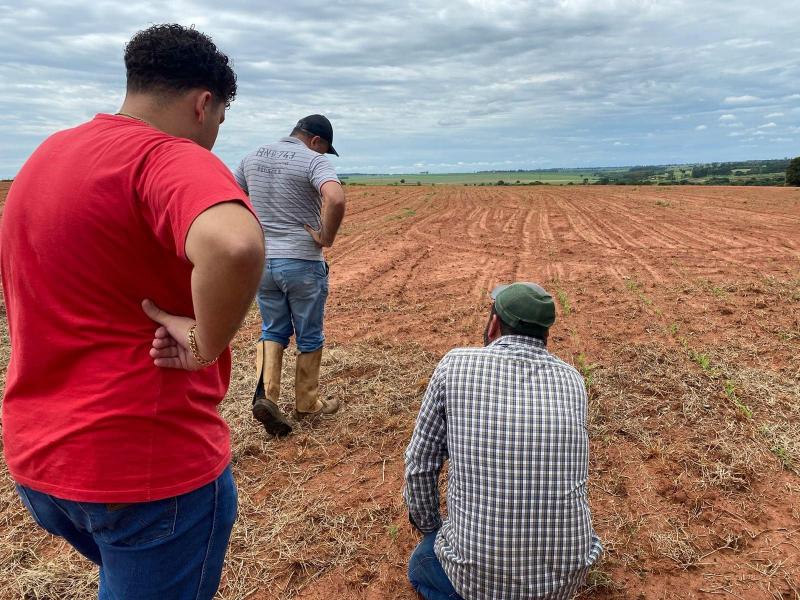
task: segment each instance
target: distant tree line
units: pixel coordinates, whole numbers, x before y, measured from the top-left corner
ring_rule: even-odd
[[[598,177],[594,184],[601,185],[727,185],[768,186],[783,185],[790,160],[789,158],[776,160],[721,162],[692,165],[636,166],[610,173],[594,173]]]
[[[514,169],[506,170],[498,169],[478,171],[474,172],[479,174],[494,173],[527,173],[533,171],[537,172],[555,173],[566,172],[589,171],[589,168],[576,168],[562,167],[560,168],[536,169]]]
[[[788,167],[789,163],[789,159],[782,159],[780,160],[752,161],[746,161],[719,163],[712,163],[704,165],[697,165],[692,168],[692,178],[699,178],[713,176],[748,175],[780,173],[784,173]]]
[[[790,161],[786,171],[785,180],[787,186],[800,186],[800,156]]]

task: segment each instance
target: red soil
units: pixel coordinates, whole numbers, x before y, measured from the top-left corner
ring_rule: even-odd
[[[785,188],[625,187],[434,187],[348,188],[348,212],[342,232],[328,255],[333,280],[326,325],[328,338],[340,344],[372,340],[383,343],[415,341],[440,354],[457,345],[479,345],[489,305],[488,293],[496,284],[518,280],[540,282],[554,294],[561,289],[571,310],[562,310],[552,332],[551,351],[572,363],[582,355],[587,362],[609,367],[620,363],[622,346],[656,341],[685,359],[684,339],[691,348],[717,356],[733,356],[736,368],[756,368],[798,382],[798,337],[786,337],[800,332],[800,190]],[[589,597],[650,598],[699,598],[724,593],[743,598],[796,597],[800,567],[797,539],[800,478],[777,469],[755,480],[747,494],[728,494],[705,488],[701,477],[685,485],[675,479],[683,471],[670,464],[670,456],[681,456],[682,437],[692,432],[680,428],[655,432],[668,438],[669,456],[647,458],[638,444],[623,439],[603,447],[593,440],[592,477],[619,482],[619,489],[609,494],[593,486],[591,497],[597,530],[608,546],[606,570],[619,588],[603,587]],[[654,552],[631,566],[615,556],[614,544],[621,544],[619,528],[643,517],[644,530],[677,520],[703,523],[690,531],[699,554],[710,554],[688,569]],[[380,598],[411,598],[400,565],[378,585],[383,595],[343,586],[342,573],[335,572],[317,581],[302,597]],[[711,552],[732,535],[745,550]],[[415,538],[401,525],[401,553],[412,549]],[[795,296],[769,291],[770,281],[794,286]],[[397,457],[395,493],[400,494],[402,457]],[[655,397],[649,419],[661,419]],[[774,565],[782,565],[779,576],[766,575]],[[386,561],[384,549],[375,548],[375,555]],[[699,371],[689,360],[686,369]]]
[[[785,312],[783,307],[754,305],[749,314],[741,314],[732,306],[710,306],[688,296],[675,303],[676,287],[702,280],[711,284],[797,277],[800,260],[800,188],[614,187],[413,187],[348,189],[348,211],[343,229],[328,256],[333,277],[326,324],[329,337],[339,343],[374,339],[419,342],[441,353],[456,345],[479,343],[489,302],[488,293],[495,284],[519,280],[534,281],[565,290],[574,311],[554,328],[560,354],[583,353],[595,358],[615,353],[614,339],[648,338],[649,333],[630,311],[636,294],[619,294],[620,289],[639,288],[664,310],[664,320],[704,313],[702,321],[693,325],[709,332],[727,323],[755,327],[762,318]],[[585,340],[567,336],[567,326],[585,334]],[[737,304],[736,296],[719,304]]]
[[[785,188],[643,187],[413,187],[347,187],[348,211],[343,229],[328,256],[332,272],[325,335],[334,344],[372,343],[385,347],[415,341],[438,355],[457,345],[479,345],[489,305],[488,293],[495,284],[519,280],[539,282],[560,298],[559,318],[551,333],[550,350],[568,362],[598,365],[599,376],[623,383],[600,386],[594,409],[616,424],[627,418],[622,400],[646,397],[644,406],[632,405],[637,426],[653,435],[653,445],[643,445],[637,433],[606,426],[607,439],[592,439],[591,498],[595,527],[607,546],[602,570],[612,583],[595,586],[590,598],[705,598],[717,595],[751,599],[800,598],[800,551],[797,534],[800,527],[800,477],[774,464],[755,474],[742,489],[715,486],[691,459],[696,448],[717,451],[712,431],[696,430],[672,416],[681,412],[670,387],[705,375],[686,352],[701,352],[738,373],[749,369],[782,384],[797,384],[800,374],[797,360],[800,319],[800,189]],[[342,506],[373,505],[395,514],[396,540],[388,545],[385,535],[369,545],[356,566],[329,571],[303,588],[297,597],[312,600],[347,598],[412,600],[415,596],[405,580],[405,560],[417,540],[402,516],[402,449],[405,431],[385,441],[390,456],[382,461],[342,447],[315,449],[322,457],[336,456],[335,467],[307,481],[309,495],[322,488]],[[625,383],[630,365],[646,370],[663,359],[664,389],[657,379]],[[297,461],[306,449],[291,438],[272,449],[277,460]],[[738,423],[721,392],[700,401]],[[276,594],[253,583],[251,598],[273,598]],[[653,344],[659,349],[642,364],[636,363]],[[782,417],[754,404],[757,416]],[[653,541],[663,531],[667,552]],[[684,559],[681,551],[695,551],[695,560]],[[254,478],[259,469],[241,465]],[[679,374],[670,371],[673,357]],[[619,399],[607,393],[617,388]]]

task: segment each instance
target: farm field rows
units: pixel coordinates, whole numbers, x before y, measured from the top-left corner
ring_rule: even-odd
[[[403,454],[426,383],[439,357],[453,346],[480,344],[492,286],[514,280],[539,281],[557,298],[559,313],[549,343],[550,350],[582,371],[589,387],[591,453],[589,489],[595,527],[607,550],[580,597],[601,599],[734,598],[800,598],[800,190],[787,188],[579,186],[561,187],[347,187],[348,214],[335,245],[327,254],[331,269],[322,378],[323,393],[340,396],[345,406],[339,416],[303,427],[286,440],[267,440],[251,416],[253,342],[259,337],[259,318],[253,310],[235,343],[232,385],[221,411],[231,425],[240,507],[220,596],[225,599],[415,599],[405,575],[406,559],[418,540],[409,526],[402,500]],[[36,529],[16,498],[6,471],[0,478],[0,580],[0,598],[86,598],[97,582],[88,563]],[[291,361],[285,365],[283,399],[292,402]],[[4,370],[10,352],[4,322],[0,356]]]

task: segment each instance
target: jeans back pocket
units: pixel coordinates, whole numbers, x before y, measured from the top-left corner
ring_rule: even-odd
[[[78,503],[88,517],[92,532],[97,540],[109,544],[119,546],[133,546],[151,543],[174,534],[177,517],[177,497],[157,501],[131,504],[123,506],[94,503]]]

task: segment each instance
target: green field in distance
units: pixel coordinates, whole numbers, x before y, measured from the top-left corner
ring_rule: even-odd
[[[471,185],[478,184],[495,185],[500,181],[506,184],[526,184],[539,181],[544,184],[582,184],[586,178],[589,183],[594,183],[601,175],[617,172],[625,172],[627,168],[619,169],[585,169],[508,172],[510,171],[436,174],[419,173],[415,174],[381,174],[377,175],[363,174],[342,174],[341,179],[348,184],[377,185],[417,185],[442,184]]]
[[[562,168],[539,170],[529,170],[487,171],[463,173],[364,174],[358,173],[342,173],[340,177],[343,183],[353,185],[527,185],[535,184],[554,185],[586,184],[637,185],[739,185],[780,186],[785,184],[785,172],[789,163],[789,158],[730,162],[622,167]]]

